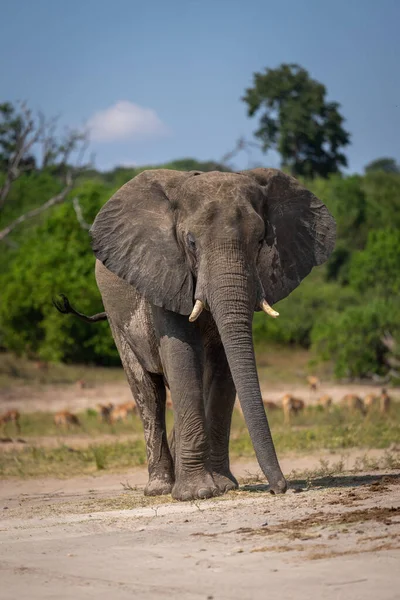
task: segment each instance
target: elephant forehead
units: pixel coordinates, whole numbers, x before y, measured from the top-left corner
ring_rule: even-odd
[[[245,196],[254,195],[259,192],[259,186],[248,179],[236,173],[209,172],[193,177],[186,181],[182,187],[181,191],[185,198],[193,198],[204,203],[217,201],[230,203],[235,199],[239,199]]]

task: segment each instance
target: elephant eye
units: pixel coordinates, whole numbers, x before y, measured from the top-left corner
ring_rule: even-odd
[[[187,235],[187,239],[188,245],[191,250],[195,250],[196,248],[196,243],[194,237],[191,233],[188,233]]]

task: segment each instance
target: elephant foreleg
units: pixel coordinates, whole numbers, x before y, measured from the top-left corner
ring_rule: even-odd
[[[211,449],[211,460],[214,479],[221,492],[225,492],[238,487],[237,481],[230,471],[229,454],[229,442],[232,414],[235,401],[236,392],[224,349],[217,333],[212,338],[207,340],[205,351],[204,379],[204,398],[206,410],[206,418],[209,432]]]
[[[174,414],[174,451],[175,483],[172,494],[175,499],[186,500],[211,497],[220,493],[213,479],[210,456],[210,448],[205,419],[202,378],[202,347],[201,338],[197,327],[190,323],[186,317],[158,309],[154,309],[156,328],[160,342],[160,351],[163,368],[171,392]]]

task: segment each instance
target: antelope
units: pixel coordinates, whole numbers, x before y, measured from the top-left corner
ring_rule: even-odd
[[[296,398],[290,394],[286,394],[282,399],[282,407],[284,415],[284,423],[290,423],[291,414],[296,414],[303,410],[304,410],[305,404],[303,400]]]
[[[319,380],[316,376],[310,375],[311,376],[307,376],[307,382],[311,391],[315,392],[317,389],[319,385]]]
[[[127,418],[129,414],[133,415],[137,409],[135,402],[127,402],[129,403],[122,404],[112,408],[109,415],[111,424],[117,421],[121,421]]]
[[[340,401],[341,406],[351,411],[360,411],[365,416],[365,407],[362,399],[358,396],[354,394],[346,394]]]
[[[96,406],[99,417],[102,422],[105,422],[110,423],[110,415],[114,407],[115,406],[111,403],[106,404],[108,405],[98,404]]]
[[[134,415],[132,414],[137,414],[138,410],[136,402],[133,400],[122,405],[125,407],[128,413],[129,414]]]
[[[391,399],[389,395],[387,393],[386,389],[382,389],[381,394],[379,398],[379,409],[382,414],[385,414],[389,412],[390,407],[391,403]]]
[[[166,393],[166,408],[168,409],[172,409],[173,407],[171,396],[171,395],[168,389]]]
[[[37,369],[40,371],[47,371],[49,367],[49,365],[47,361],[37,360],[34,364],[36,369]]]
[[[14,410],[9,410],[4,413],[0,416],[0,426],[4,426],[6,423],[13,422],[18,433],[20,433],[21,429],[19,421],[20,418],[20,414],[18,410],[12,409]]]
[[[170,409],[172,409],[173,408],[172,403],[171,393],[167,387],[166,392],[166,399],[165,406]]]
[[[379,400],[379,396],[377,396],[373,394],[369,394],[364,397],[364,407],[366,411],[371,411],[374,407],[378,405]]]
[[[81,426],[81,424],[77,416],[68,411],[60,411],[54,415],[54,422],[56,426],[60,427],[64,426],[68,428],[72,425]]]
[[[263,398],[263,402],[264,406],[267,410],[275,410],[279,408],[277,404],[274,402]]]
[[[332,397],[326,394],[325,394],[318,399],[318,405],[322,407],[324,409],[330,409],[330,406],[331,408],[333,402]]]

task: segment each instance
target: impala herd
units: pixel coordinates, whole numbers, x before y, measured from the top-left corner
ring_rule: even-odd
[[[365,416],[372,411],[378,411],[382,414],[388,414],[391,404],[391,398],[384,387],[379,394],[368,394],[363,398],[355,394],[345,394],[337,404],[350,412],[358,412]],[[101,422],[111,425],[117,422],[127,420],[129,416],[139,414],[135,400],[125,403],[116,405],[112,403],[96,405],[96,411]],[[262,398],[267,412],[282,410],[285,424],[290,424],[291,418],[304,410],[306,406],[305,401],[290,394],[286,394],[276,402]],[[58,428],[82,427],[81,422],[77,416],[68,410],[58,411],[54,416],[54,423]],[[9,423],[13,423],[17,432],[21,433],[20,418],[20,412],[16,410],[8,410],[0,416],[0,431]],[[332,410],[333,400],[331,396],[325,394],[310,402],[310,406],[317,406],[326,411]],[[319,386],[319,379],[314,376],[307,377],[310,394],[316,394]],[[173,405],[168,391],[166,402],[166,408],[171,409]],[[239,412],[244,416],[238,403],[236,405]],[[78,386],[83,387],[80,380]]]

